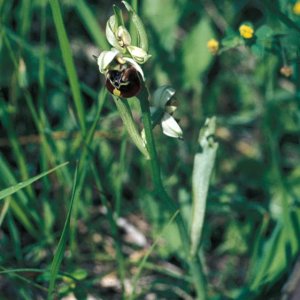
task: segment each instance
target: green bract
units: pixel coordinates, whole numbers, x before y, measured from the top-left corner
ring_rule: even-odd
[[[138,46],[147,52],[148,50],[148,40],[146,32],[143,24],[141,20],[134,10],[133,9],[126,1],[122,1],[126,8],[131,14],[131,20],[135,27],[138,34]]]

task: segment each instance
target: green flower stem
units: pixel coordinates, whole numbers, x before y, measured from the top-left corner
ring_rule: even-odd
[[[142,114],[142,119],[144,127],[146,140],[147,144],[146,145],[148,152],[150,156],[150,161],[154,185],[156,189],[160,190],[163,185],[162,185],[160,169],[154,140],[152,132],[152,125],[151,120],[150,109],[148,99],[144,96],[140,98],[139,98],[141,106]]]
[[[139,98],[141,107],[142,115],[142,119],[144,126],[146,140],[146,144],[148,152],[150,156],[150,163],[155,193],[166,206],[168,207],[170,214],[174,214],[178,209],[177,205],[175,203],[170,197],[166,191],[164,187],[162,182],[160,168],[152,131],[152,127],[149,103],[147,95],[143,95]],[[206,300],[206,281],[203,273],[201,264],[199,256],[191,257],[189,249],[190,247],[190,243],[187,229],[181,216],[179,214],[176,219],[178,228],[180,233],[186,255],[188,259],[190,271],[193,277],[194,282],[197,295],[197,299]]]

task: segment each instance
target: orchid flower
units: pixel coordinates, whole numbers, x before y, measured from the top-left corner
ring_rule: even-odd
[[[109,51],[103,51],[97,59],[100,72],[106,76],[106,86],[109,91],[116,96],[127,98],[135,96],[141,90],[142,84],[145,79],[143,71],[140,65],[146,62],[151,56],[147,53],[148,49],[148,42],[144,27],[140,19],[130,5],[126,2],[122,1],[131,16],[131,20],[135,27],[138,34],[138,45],[132,45],[132,39],[130,34],[124,25],[122,14],[120,10],[117,6],[114,6],[115,14],[110,17],[106,25],[106,38],[113,48]]]

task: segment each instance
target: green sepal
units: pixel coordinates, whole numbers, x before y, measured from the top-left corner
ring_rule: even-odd
[[[117,26],[113,29],[116,31],[119,26],[123,26],[125,27],[122,13],[121,9],[118,6],[114,5],[113,4],[113,8],[116,22],[115,21],[115,26]]]
[[[131,5],[126,2],[127,1],[122,1],[122,2],[128,11],[131,15],[131,20],[136,29],[138,37],[138,47],[142,48],[143,50],[147,52],[148,50],[148,40],[145,28],[142,21],[131,6]]]

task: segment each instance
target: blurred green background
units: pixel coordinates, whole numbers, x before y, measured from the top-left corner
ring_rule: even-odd
[[[71,199],[73,204],[70,226],[63,239],[67,244],[55,285],[55,299],[124,299],[131,293],[133,278],[140,260],[153,242],[158,241],[137,280],[136,299],[194,299],[195,291],[189,274],[179,235],[175,226],[166,227],[169,217],[153,196],[148,164],[130,141],[110,95],[104,90],[104,80],[93,57],[110,48],[105,38],[105,24],[112,12],[112,1],[62,0],[59,4],[71,50],[58,38],[62,32],[55,22],[59,12],[54,8],[54,0],[0,0],[0,188],[4,189],[68,161],[67,165],[0,201],[0,299],[46,299],[51,276],[50,267],[63,230]],[[199,130],[207,117],[216,116],[218,125],[216,135],[219,145],[216,164],[209,192],[201,252],[209,299],[281,299],[285,294],[283,287],[290,277],[299,252],[299,228],[300,167],[299,163],[300,87],[299,43],[300,39],[300,17],[293,9],[296,1],[288,0],[273,1],[165,0],[132,1],[144,23],[149,39],[151,59],[143,66],[150,92],[167,83],[174,88],[179,106],[177,115],[184,133],[184,141],[172,139],[162,135],[160,128],[155,128],[154,132],[165,185],[172,197],[182,208],[181,212],[187,219],[191,204],[191,178],[194,154],[199,150],[197,141]],[[237,29],[244,22],[251,22],[256,34],[251,40],[242,40]],[[212,37],[220,41],[220,53],[212,56],[206,44]],[[78,105],[81,101],[84,125],[91,138],[87,140],[78,120]],[[140,124],[140,113],[136,100],[129,100],[136,122]],[[291,76],[285,77],[279,70],[284,66],[291,68]],[[76,192],[72,198],[72,188],[77,164],[78,174],[75,184]]]

